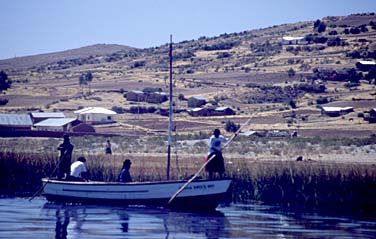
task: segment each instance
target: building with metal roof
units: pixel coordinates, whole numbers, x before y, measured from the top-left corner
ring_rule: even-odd
[[[213,115],[221,116],[226,115],[235,115],[235,111],[230,108],[231,107],[224,106],[222,107],[218,107],[214,109]]]
[[[52,118],[65,118],[65,116],[63,112],[31,112],[30,114],[33,124],[35,124],[47,119]]]
[[[15,127],[19,126],[24,127],[31,127],[33,124],[30,115],[26,114],[0,114],[0,126],[8,127],[10,126]]]
[[[193,96],[189,98],[187,102],[189,108],[190,107],[200,107],[206,104],[206,99],[204,97],[200,96]]]
[[[34,125],[35,129],[39,130],[40,131],[59,131],[68,132],[70,129],[71,128],[79,123],[79,121],[75,118],[51,118],[40,122]]]
[[[26,114],[0,114],[0,131],[1,135],[10,136],[16,136],[18,132],[21,132],[30,131],[33,124],[30,115]]]
[[[143,91],[135,90],[133,90],[126,93],[126,98],[129,102],[130,101],[140,102],[145,100],[145,95]]]
[[[290,45],[294,44],[292,45],[301,44],[308,44],[308,43],[305,39],[305,37],[295,37],[289,36],[286,36],[282,37],[282,44],[286,45]]]

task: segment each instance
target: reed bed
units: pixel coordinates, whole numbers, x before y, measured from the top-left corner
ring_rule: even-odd
[[[304,140],[285,142],[278,140],[244,141],[236,142],[225,153],[227,175],[233,179],[233,186],[231,192],[231,201],[238,203],[250,203],[256,200],[270,204],[277,204],[298,209],[316,209],[376,213],[376,174],[375,145],[368,140],[358,141],[317,141],[310,139]],[[165,147],[164,140],[155,140],[149,143],[149,148],[143,148],[144,139],[127,139],[123,142],[114,140],[115,155],[105,155],[102,151],[89,149],[96,148],[106,139],[96,140],[90,138],[86,140],[72,139],[75,149],[72,161],[82,154],[86,157],[91,181],[116,181],[123,161],[128,158],[132,161],[131,173],[134,181],[158,181],[166,179],[166,153],[159,148],[154,153],[150,153],[152,147]],[[53,172],[58,163],[58,154],[56,150],[59,140],[43,140],[38,143],[20,140],[0,141],[1,146],[0,159],[0,195],[31,195],[41,187],[41,178],[54,176]],[[192,141],[188,140],[175,147],[185,148],[185,154],[172,154],[170,179],[182,179],[187,178],[194,174],[203,164],[206,148],[205,141]],[[305,156],[303,161],[296,161],[296,155],[301,153]],[[368,160],[359,160],[364,156]],[[352,160],[344,160],[347,156]],[[305,157],[309,155],[318,157]],[[247,149],[246,153],[240,152]],[[201,176],[206,177],[205,172]],[[321,154],[319,158],[317,151]]]
[[[277,204],[298,209],[317,209],[334,211],[338,210],[350,212],[359,212],[376,213],[376,164],[358,164],[308,161],[304,162],[290,161],[242,161],[228,166],[229,175],[234,179],[232,201],[246,203],[255,200],[264,202],[270,204]]]

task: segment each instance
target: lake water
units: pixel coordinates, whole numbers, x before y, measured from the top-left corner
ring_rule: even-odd
[[[332,216],[310,213],[297,213],[281,211],[278,207],[259,205],[232,205],[228,207],[219,207],[215,213],[206,214],[171,211],[165,209],[136,207],[118,207],[87,205],[60,205],[47,203],[44,198],[40,197],[29,202],[27,198],[6,198],[0,199],[0,238],[95,238],[143,238],[259,238],[341,238],[376,238],[376,220],[372,219],[362,219],[345,216]]]

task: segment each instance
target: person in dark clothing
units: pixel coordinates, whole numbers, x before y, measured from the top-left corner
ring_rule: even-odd
[[[132,178],[131,178],[129,170],[130,170],[131,162],[129,159],[126,159],[125,161],[124,159],[123,166],[119,175],[119,182],[132,182]]]
[[[107,140],[105,153],[111,155],[112,153],[111,145],[110,140]]]
[[[210,138],[208,143],[209,145],[209,149],[207,159],[208,161],[211,157],[215,157],[206,165],[205,169],[209,174],[209,179],[213,178],[215,172],[218,172],[219,176],[222,178],[225,171],[224,164],[224,159],[221,152],[222,144],[226,143],[229,140],[222,136],[219,129],[215,129],[212,136]]]
[[[59,145],[57,149],[60,151],[59,164],[58,173],[57,175],[58,179],[68,178],[70,174],[70,169],[72,154],[74,146],[70,143],[69,135],[64,135],[64,139],[62,144]]]

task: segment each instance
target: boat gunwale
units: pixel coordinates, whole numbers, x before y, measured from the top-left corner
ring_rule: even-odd
[[[102,186],[136,186],[149,185],[168,184],[172,184],[185,183],[189,180],[180,180],[158,181],[136,182],[115,182],[93,181],[66,181],[54,179],[42,178],[42,182],[46,184],[56,184],[77,185],[81,185],[81,186],[85,185],[89,186],[90,185],[95,186],[93,185]],[[224,178],[220,179],[201,179],[195,180],[191,183],[204,182],[211,182],[228,181],[232,184],[232,179],[228,178]]]

